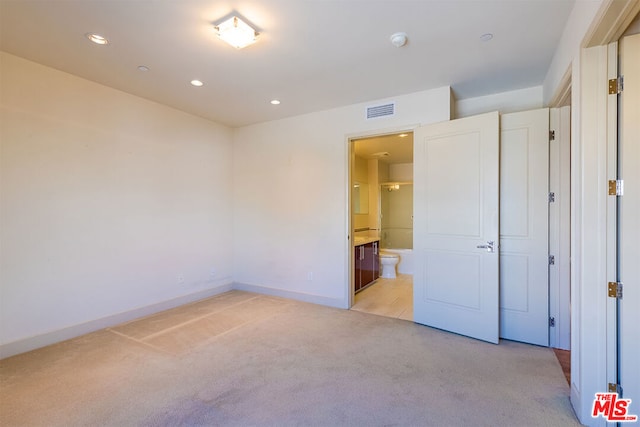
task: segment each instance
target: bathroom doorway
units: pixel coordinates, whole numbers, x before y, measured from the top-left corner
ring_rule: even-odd
[[[352,290],[352,310],[413,321],[413,265],[412,261],[413,243],[413,131],[351,139],[351,210],[353,245],[351,268],[354,283]],[[372,256],[378,257],[377,263],[367,263],[367,244],[373,245]],[[374,269],[372,274],[364,271],[370,267]]]

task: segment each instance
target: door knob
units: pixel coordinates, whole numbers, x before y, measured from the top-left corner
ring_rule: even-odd
[[[482,249],[487,249],[487,253],[488,252],[492,253],[495,252],[495,248],[494,246],[495,242],[493,241],[488,241],[486,245],[478,245],[477,248]]]

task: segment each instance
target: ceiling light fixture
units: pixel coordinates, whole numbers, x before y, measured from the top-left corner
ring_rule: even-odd
[[[142,72],[146,72],[149,71],[149,67],[142,65],[141,65],[137,67],[138,70]]]
[[[398,137],[403,138],[407,137],[409,135],[406,133],[402,133],[398,135]]]
[[[216,30],[218,35],[221,39],[237,49],[240,49],[256,42],[259,34],[253,28],[237,17],[234,16],[214,27]]]
[[[398,48],[404,46],[407,42],[407,34],[403,32],[398,32],[391,35],[390,38],[391,43]]]
[[[202,81],[195,79],[190,82],[191,84],[192,85],[196,87],[200,87],[204,85],[204,83]]]
[[[273,105],[278,105],[282,102],[278,101],[280,100],[274,99],[269,102]]]
[[[375,152],[377,153],[372,153],[370,156],[370,158],[380,158],[389,157],[390,155],[390,153],[388,152]]]
[[[486,33],[479,37],[482,42],[487,42],[493,39],[493,37],[494,37],[492,33]]]
[[[84,35],[91,41],[96,44],[102,45],[106,45],[109,44],[109,40],[103,36],[93,33],[88,33]]]

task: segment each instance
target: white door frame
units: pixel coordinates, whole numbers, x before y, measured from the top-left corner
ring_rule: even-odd
[[[630,285],[623,288],[624,293],[622,299],[618,301],[619,341],[618,351],[619,375],[618,382],[621,386],[623,399],[632,399],[630,415],[640,415],[640,367],[637,359],[640,352],[640,344],[638,340],[638,325],[640,318],[638,311],[640,304],[640,273],[638,241],[640,240],[640,177],[640,124],[638,120],[640,113],[640,105],[637,101],[640,97],[640,58],[637,54],[640,50],[640,27],[637,33],[628,35],[620,40],[620,74],[625,76],[625,88],[619,96],[618,128],[619,132],[618,178],[623,180],[626,188],[623,196],[619,198],[619,259],[618,282]]]
[[[554,194],[554,201],[549,204],[549,255],[554,256],[555,264],[549,266],[549,315],[554,321],[555,326],[550,327],[549,340],[549,347],[570,350],[571,323],[570,319],[571,297],[570,293],[571,243],[571,208],[570,203],[571,199],[570,184],[571,117],[570,106],[565,106],[560,108],[550,108],[550,128],[554,133],[554,139],[550,141],[549,166],[549,191]],[[568,90],[570,94],[570,81]]]
[[[346,135],[345,140],[347,181],[346,188],[346,200],[348,211],[347,217],[346,232],[347,239],[346,240],[347,252],[346,269],[347,275],[346,282],[348,285],[346,289],[345,301],[347,301],[347,309],[350,309],[354,303],[354,268],[353,229],[352,194],[351,187],[353,179],[354,165],[354,141],[359,139],[383,136],[402,133],[411,133],[421,125],[415,124],[405,126],[401,126],[356,133]]]
[[[590,416],[595,392],[606,391],[608,380],[614,377],[610,372],[611,366],[607,362],[607,343],[609,309],[602,286],[606,281],[607,262],[605,245],[607,240],[606,231],[606,187],[602,182],[607,179],[606,162],[607,151],[606,134],[608,119],[606,95],[598,93],[608,78],[606,66],[607,43],[617,41],[640,10],[640,3],[636,0],[604,1],[581,43],[581,48],[596,47],[597,51],[582,49],[571,65],[572,96],[571,199],[571,252],[572,256],[571,275],[572,323],[571,346],[571,402],[580,422],[589,425],[605,425],[604,419],[594,419]],[[586,56],[589,61],[600,61],[601,65],[585,67],[584,60]]]
[[[573,98],[579,112],[579,139],[572,147],[572,255],[574,262],[572,266],[572,302],[571,321],[573,325],[571,339],[571,401],[581,422],[592,425],[600,422],[591,418],[591,407],[596,392],[607,392],[607,384],[616,380],[615,341],[615,300],[607,297],[606,286],[609,281],[615,281],[611,269],[611,239],[615,239],[615,219],[611,210],[615,205],[615,198],[608,195],[608,179],[615,179],[616,171],[611,169],[612,150],[616,143],[607,127],[608,122],[616,103],[609,97],[608,90],[610,46],[596,46],[582,50],[578,76],[573,79],[579,81],[580,90]]]

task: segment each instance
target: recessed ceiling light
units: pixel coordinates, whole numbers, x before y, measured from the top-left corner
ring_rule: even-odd
[[[492,33],[486,33],[481,36],[480,35],[480,40],[484,42],[487,42],[493,39],[493,37],[494,37]]]
[[[256,42],[259,33],[246,23],[237,17],[234,16],[214,27],[216,30],[219,37],[226,42],[235,48],[240,49]]]
[[[204,83],[202,81],[195,79],[190,82],[192,86],[200,87],[204,85]]]
[[[109,44],[109,40],[103,36],[93,33],[88,33],[84,35],[88,38],[88,39],[94,43],[101,45],[105,45]]]
[[[280,100],[274,99],[269,102],[273,105],[278,105],[282,102],[278,101]]]
[[[398,135],[398,137],[403,138],[407,137],[409,135],[406,133],[402,133]]]
[[[141,65],[137,67],[138,70],[144,72],[145,72],[149,71],[149,67],[142,65]]]

